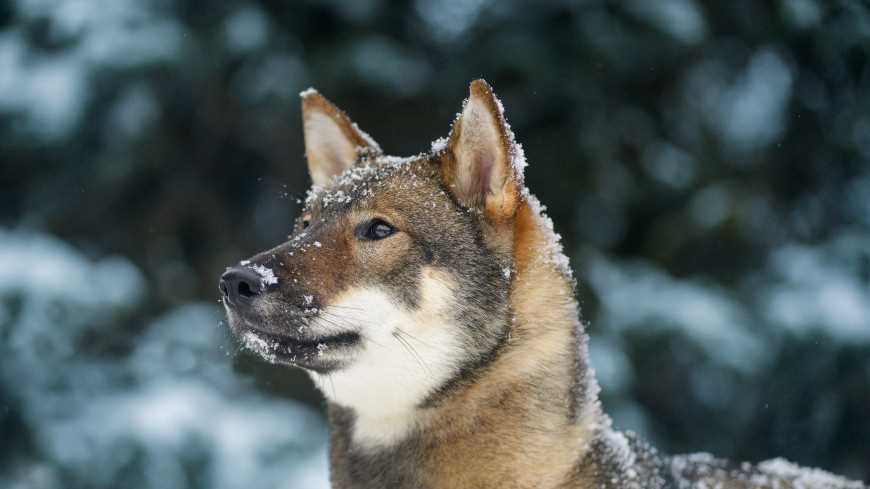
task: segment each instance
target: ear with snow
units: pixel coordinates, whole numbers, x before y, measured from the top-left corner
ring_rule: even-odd
[[[462,112],[454,123],[447,144],[448,151],[443,155],[442,171],[446,182],[458,200],[467,207],[480,208],[488,218],[496,220],[509,218],[514,215],[519,199],[520,178],[512,164],[514,153],[511,134],[490,86],[483,79],[471,82],[469,98],[465,101]]]
[[[352,166],[363,152],[380,153],[380,146],[354,124],[346,114],[313,89],[309,89],[301,93],[305,148],[310,176],[315,186],[327,186],[335,176],[339,175]]]

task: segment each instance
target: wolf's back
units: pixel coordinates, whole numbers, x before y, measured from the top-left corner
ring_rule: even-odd
[[[597,437],[578,474],[579,487],[591,487],[603,489],[869,489],[866,485],[857,481],[852,481],[819,469],[801,467],[779,458],[765,461],[758,464],[742,463],[738,464],[703,453],[669,456],[663,455],[631,433],[623,433],[604,429]]]

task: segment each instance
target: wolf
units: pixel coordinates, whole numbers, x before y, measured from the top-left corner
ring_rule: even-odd
[[[525,156],[505,118],[503,106],[485,81],[475,80],[447,137],[436,140],[428,151],[408,158],[389,156],[343,112],[313,89],[301,93],[307,166],[313,183],[289,240],[227,269],[218,283],[230,327],[242,344],[270,362],[305,369],[326,398],[331,431],[330,480],[335,489],[391,488],[548,489],[588,488],[863,489],[867,486],[815,469],[802,469],[780,458],[756,464],[736,464],[705,454],[666,456],[633,435],[615,430],[598,400],[599,388],[589,363],[587,339],[575,297],[575,280],[544,206],[524,187]]]

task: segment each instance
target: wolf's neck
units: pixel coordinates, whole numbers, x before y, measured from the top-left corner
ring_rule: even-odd
[[[587,360],[586,336],[580,324],[572,285],[552,247],[553,233],[535,210],[526,206],[520,210],[514,244],[514,275],[511,291],[511,335],[497,357],[466,383],[456,388],[432,407],[418,408],[413,412],[376,419],[362,418],[353,411],[331,406],[331,420],[333,425],[332,470],[334,487],[387,487],[494,487],[556,487],[568,478],[586,452],[602,417],[597,399],[598,389]],[[383,445],[360,443],[354,439],[362,424],[377,437],[378,430],[385,441]]]

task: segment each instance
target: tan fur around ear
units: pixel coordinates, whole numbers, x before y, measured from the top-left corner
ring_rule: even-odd
[[[333,178],[353,166],[362,151],[381,153],[380,147],[370,136],[358,128],[345,113],[313,89],[309,89],[301,93],[303,123],[305,144],[309,173],[315,186],[327,186]]]
[[[463,107],[462,112],[454,123],[447,145],[449,151],[443,155],[443,174],[446,182],[460,202],[469,207],[482,209],[487,217],[497,221],[512,217],[516,210],[519,199],[519,187],[518,176],[512,162],[514,148],[511,134],[501,112],[498,102],[489,85],[483,79],[473,81],[470,85],[470,94]]]

